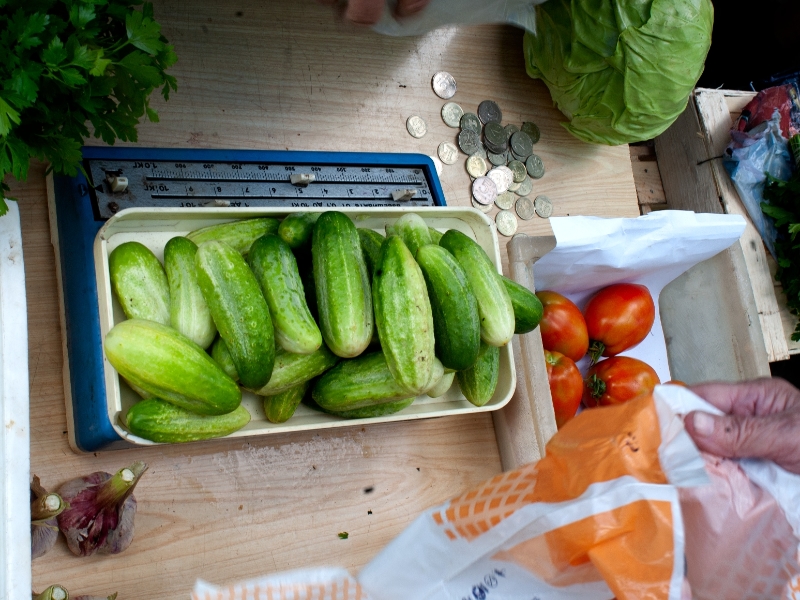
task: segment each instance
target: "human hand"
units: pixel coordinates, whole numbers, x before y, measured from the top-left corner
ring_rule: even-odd
[[[719,416],[699,411],[693,411],[687,415],[684,422],[687,430],[700,449],[716,456],[732,458],[759,458],[771,460],[788,471],[800,474],[800,390],[781,378],[763,378],[739,383],[708,383],[690,386],[692,391],[727,414]]]
[[[366,25],[373,25],[379,21],[383,13],[386,0],[349,0],[344,10],[344,18],[354,23]],[[429,4],[430,0],[397,0],[397,4],[394,12],[395,16],[400,18],[412,16],[420,12]],[[339,4],[339,0],[318,0],[323,4],[333,6]]]

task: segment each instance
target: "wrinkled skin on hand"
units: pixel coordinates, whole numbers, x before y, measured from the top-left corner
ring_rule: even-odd
[[[691,386],[691,390],[726,414],[718,416],[694,410],[686,416],[685,427],[700,449],[717,456],[731,458],[758,458],[771,460],[788,471],[800,474],[800,390],[781,378],[763,378],[739,383],[708,383]]]
[[[344,18],[351,22],[362,25],[373,25],[378,22],[384,10],[386,0],[349,0],[344,9]],[[423,10],[431,0],[398,0],[394,15],[399,18],[412,16]],[[340,0],[318,0],[320,3],[331,6],[341,5]]]

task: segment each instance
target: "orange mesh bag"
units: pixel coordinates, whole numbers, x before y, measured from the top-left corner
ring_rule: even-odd
[[[226,587],[217,587],[201,580],[197,581],[191,596],[192,600],[371,600],[354,578],[344,568],[316,568],[314,569],[304,569],[282,573],[239,583]]]

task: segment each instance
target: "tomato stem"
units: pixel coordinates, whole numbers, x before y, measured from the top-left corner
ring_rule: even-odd
[[[598,400],[605,394],[606,390],[606,383],[594,373],[588,380],[588,384],[590,391],[592,397]]]
[[[598,340],[591,340],[588,352],[590,356],[591,360],[590,366],[595,364],[599,361],[602,356],[605,349],[604,343]]]

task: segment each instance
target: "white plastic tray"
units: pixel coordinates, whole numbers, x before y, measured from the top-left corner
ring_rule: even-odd
[[[108,255],[121,243],[134,240],[148,246],[163,262],[163,248],[169,239],[202,227],[238,219],[269,216],[281,218],[293,212],[309,211],[309,209],[165,208],[161,209],[127,209],[114,216],[98,232],[94,246],[101,333],[103,338],[113,325],[125,319],[123,312],[112,292],[108,272]],[[345,419],[313,410],[301,404],[293,417],[283,424],[271,424],[265,417],[262,398],[248,392],[243,392],[243,404],[253,416],[250,423],[229,437],[243,437],[348,426],[357,424],[399,421],[496,410],[507,404],[513,395],[516,384],[512,345],[508,344],[500,353],[500,374],[494,397],[484,407],[476,407],[467,401],[456,385],[445,395],[435,399],[421,395],[410,407],[392,415],[367,419]],[[443,232],[449,229],[457,229],[478,242],[502,273],[497,236],[492,223],[485,215],[474,209],[441,207],[415,209],[355,208],[336,209],[349,215],[359,228],[370,228],[384,233],[386,227],[406,212],[415,212],[421,215],[430,226]],[[104,370],[109,418],[117,433],[124,439],[135,445],[153,445],[151,441],[133,435],[120,426],[120,418],[140,398],[121,379],[105,357]]]

